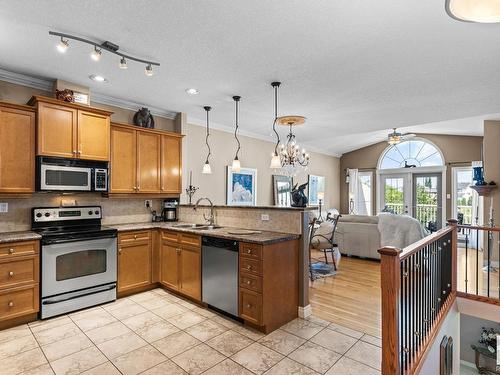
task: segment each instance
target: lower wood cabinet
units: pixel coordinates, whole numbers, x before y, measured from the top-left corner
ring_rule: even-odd
[[[26,321],[35,320],[36,314],[39,310],[39,241],[23,241],[25,242],[6,243],[0,245],[0,329],[19,324]]]
[[[162,231],[161,241],[160,264],[160,283],[168,288],[177,291],[198,301],[201,301],[201,240],[200,236],[196,236],[178,233],[171,231]]]
[[[151,231],[133,231],[127,232],[119,233],[118,238],[118,293],[122,293],[149,286],[152,282],[152,240]]]

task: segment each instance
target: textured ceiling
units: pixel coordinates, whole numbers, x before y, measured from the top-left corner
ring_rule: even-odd
[[[305,115],[308,119],[306,125],[297,130],[298,140],[309,148],[331,154],[338,154],[384,139],[389,128],[421,125],[410,131],[478,135],[482,133],[481,120],[485,114],[500,113],[498,62],[500,58],[500,25],[456,22],[446,15],[443,0],[378,0],[317,0],[313,1],[283,0],[152,0],[60,1],[56,0],[8,1],[0,0],[0,66],[6,69],[44,77],[59,78],[90,86],[93,91],[171,110],[187,112],[191,122],[204,123],[203,105],[213,105],[212,118],[215,126],[232,128],[234,119],[232,95],[241,95],[240,114],[242,132],[261,138],[270,138],[273,112],[273,92],[269,84],[274,80],[281,80],[280,113]],[[152,78],[144,75],[144,66],[130,62],[128,71],[117,69],[118,57],[104,53],[101,61],[96,63],[89,58],[90,46],[74,43],[65,55],[60,55],[55,48],[57,39],[48,35],[48,29],[116,43],[127,53],[159,61],[161,65]],[[89,74],[102,74],[110,81],[106,84],[95,84],[88,79]],[[184,89],[196,87],[201,93],[196,96],[188,96]],[[447,120],[469,118],[456,122]]]

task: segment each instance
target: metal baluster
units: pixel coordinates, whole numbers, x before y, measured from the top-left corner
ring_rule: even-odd
[[[414,282],[413,278],[414,276],[414,258],[413,254],[408,258],[409,268],[409,274],[410,300],[410,310],[409,308],[410,318],[409,334],[410,342],[410,363],[413,363],[413,357],[415,352],[414,339],[414,319],[415,319],[414,315],[415,303],[414,299],[415,295]]]
[[[476,295],[479,295],[479,291],[478,287],[479,283],[479,262],[478,264],[479,256],[479,231],[480,230],[476,229],[476,265],[475,269],[476,275]]]
[[[467,293],[468,289],[468,242],[469,230],[467,229],[465,229],[465,293]]]
[[[399,315],[399,337],[400,371],[402,375],[404,372],[404,326],[403,324],[404,318],[403,314],[404,310],[404,278],[403,276],[404,272],[404,268],[402,265],[400,268],[400,292]]]
[[[487,273],[487,296],[489,299],[490,295],[490,281],[491,261],[491,251],[492,233],[491,231],[487,231],[487,239],[488,237],[487,244],[487,263],[486,267]]]
[[[407,275],[407,260],[406,258],[403,262],[404,270],[405,268],[404,279],[405,296],[404,311],[405,319],[404,326],[405,344],[404,348],[405,356],[405,372],[408,368],[408,346],[409,348],[408,339],[408,302],[409,296]]]

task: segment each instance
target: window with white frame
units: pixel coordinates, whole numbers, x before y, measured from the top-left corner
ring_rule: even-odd
[[[349,213],[360,215],[373,215],[373,171],[360,171],[350,168],[349,173],[350,178],[349,183]]]

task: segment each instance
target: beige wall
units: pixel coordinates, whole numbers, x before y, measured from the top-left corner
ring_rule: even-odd
[[[194,199],[201,197],[209,197],[216,205],[226,204],[226,166],[231,165],[236,149],[236,143],[233,134],[215,130],[211,130],[209,140],[212,152],[211,160],[212,174],[207,176],[201,173],[206,158],[207,150],[205,143],[206,130],[204,127],[188,124],[182,132],[186,135],[184,144],[183,177],[184,187],[188,185],[189,171],[193,171],[193,185],[200,187],[199,191],[195,194]],[[240,158],[242,167],[257,168],[257,205],[273,205],[272,169],[269,168],[271,154],[274,149],[273,143],[244,136],[240,136],[241,147]],[[307,172],[295,177],[294,182],[306,183],[308,173],[325,176],[326,182],[325,207],[339,207],[339,170],[340,162],[339,158],[317,153],[311,153],[311,161]],[[181,201],[186,202],[185,193]]]
[[[443,153],[447,167],[446,186],[446,193],[451,195],[451,170],[452,166],[469,165],[471,161],[480,160],[481,154],[482,137],[445,135],[419,134],[419,137],[427,139],[435,144]],[[342,155],[340,162],[341,173],[340,194],[340,206],[342,214],[348,212],[348,184],[345,183],[345,170],[348,168],[355,168],[365,170],[371,170],[375,172],[378,162],[380,156],[388,146],[386,142],[380,142]],[[447,199],[446,205],[447,209],[446,216],[451,218],[451,201]],[[374,203],[376,194],[374,187]]]

